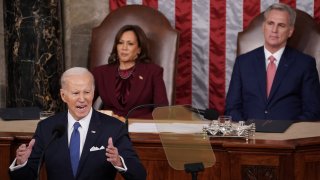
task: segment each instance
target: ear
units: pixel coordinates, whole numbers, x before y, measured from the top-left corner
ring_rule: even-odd
[[[264,35],[265,27],[265,21],[263,21],[263,23],[261,25],[261,30]]]
[[[137,55],[139,55],[141,52],[141,47],[139,47]]]
[[[291,37],[294,31],[294,27],[291,27],[289,31],[289,37]]]
[[[65,99],[65,93],[63,89],[60,89],[60,93],[61,99],[64,101],[62,102],[66,102]]]

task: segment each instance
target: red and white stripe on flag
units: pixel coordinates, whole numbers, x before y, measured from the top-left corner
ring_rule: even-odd
[[[119,7],[131,4],[142,4],[156,9],[163,13],[180,33],[180,45],[178,53],[178,62],[176,84],[176,104],[190,104],[201,109],[210,108],[215,108],[222,114],[224,111],[226,91],[227,92],[236,55],[236,46],[237,34],[245,28],[256,15],[263,11],[270,5],[276,2],[286,3],[292,7],[305,11],[313,17],[320,23],[320,0],[241,0],[237,1],[231,0],[190,0],[186,1],[180,0],[109,0],[109,6],[111,11]]]

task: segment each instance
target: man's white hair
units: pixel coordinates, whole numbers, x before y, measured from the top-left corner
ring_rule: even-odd
[[[69,69],[64,72],[61,77],[61,81],[60,81],[62,89],[66,84],[67,82],[67,78],[70,76],[79,75],[83,75],[88,74],[92,80],[93,84],[94,87],[94,78],[92,74],[87,68],[81,67],[73,67]]]
[[[289,25],[293,27],[294,27],[294,26],[296,19],[296,11],[289,6],[289,5],[282,3],[275,3],[273,4],[266,9],[264,13],[264,19],[265,21],[267,17],[271,10],[276,10],[288,12],[289,16]]]

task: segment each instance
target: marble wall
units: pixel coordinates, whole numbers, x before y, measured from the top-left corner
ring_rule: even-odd
[[[62,102],[59,96],[59,79],[64,69],[63,46],[62,15],[61,0],[53,0],[49,1],[37,0],[5,0],[4,7],[4,21],[5,53],[7,68],[7,91],[6,104],[10,107],[18,107],[37,106],[43,110],[57,111],[62,110]]]
[[[4,39],[4,35],[3,12],[3,2],[4,1],[0,0],[0,108],[6,106],[6,88],[7,82],[6,69],[5,56]]]
[[[98,26],[108,13],[108,0],[52,0],[48,1],[36,0],[14,0],[14,2],[31,4],[31,2],[36,2],[49,5],[59,1],[62,6],[61,12],[62,14],[60,22],[62,26],[61,47],[61,51],[56,49],[54,51],[63,53],[61,58],[56,57],[57,61],[55,67],[52,63],[48,66],[43,64],[33,72],[31,66],[35,66],[31,59],[35,59],[39,62],[39,58],[32,58],[34,53],[40,51],[25,51],[27,55],[24,62],[29,62],[29,65],[24,64],[24,69],[18,71],[15,73],[21,73],[20,78],[27,73],[36,73],[43,67],[48,67],[44,73],[54,73],[53,70],[58,70],[59,75],[54,77],[60,77],[60,71],[74,66],[81,66],[86,67],[88,63],[88,54],[90,45],[91,33],[91,29],[96,26]],[[20,82],[20,85],[26,86],[23,91],[19,91],[18,95],[24,94],[25,96],[32,95],[32,101],[46,109],[50,109],[54,110],[59,109],[61,105],[57,101],[59,94],[59,89],[56,82],[57,78],[54,79],[55,84],[50,92],[45,89],[51,85],[47,85],[53,80],[48,81],[40,78],[39,80],[28,78],[24,80],[28,80],[31,82]],[[0,107],[8,106],[8,102],[12,102],[12,96],[5,95],[4,90],[5,89],[12,91],[17,89],[8,88],[14,83],[13,87],[17,87],[22,88],[18,86],[16,80],[7,80],[8,69],[6,67],[6,61],[9,59],[4,50],[9,48],[2,48],[0,46],[0,56],[2,59],[0,63]],[[48,51],[50,44],[55,43],[55,47],[57,47],[57,41],[45,41],[46,38],[52,37],[51,32],[57,29],[44,29],[40,35],[45,35],[49,36],[43,39],[46,44],[42,44],[41,47],[45,47]],[[0,31],[1,35],[0,40],[0,45],[4,47],[4,25],[3,18],[0,18]],[[22,44],[29,45],[30,41],[30,37],[26,36],[24,40],[20,40]],[[29,88],[39,87],[39,81],[41,84],[38,92],[31,91]],[[50,59],[50,53],[43,56],[45,61],[46,60]],[[1,15],[2,17],[5,13],[2,6],[0,7]],[[49,10],[47,9],[45,14],[49,13],[53,14],[55,10]],[[23,97],[18,97],[14,102],[20,101]],[[39,101],[39,93],[42,93]],[[3,0],[5,1],[12,2],[12,0]],[[58,65],[61,62],[63,66]],[[38,93],[37,98],[34,95]],[[13,50],[11,54],[15,54]],[[13,27],[15,25],[9,24]],[[38,74],[37,77],[42,76]]]

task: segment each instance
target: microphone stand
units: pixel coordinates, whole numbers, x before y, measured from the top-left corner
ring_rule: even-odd
[[[155,108],[156,107],[161,107],[165,105],[150,104],[141,104],[143,105],[139,105],[129,110],[125,118],[125,123],[127,130],[129,130],[128,123],[128,119],[131,113],[136,110],[142,108],[151,107]]]
[[[197,176],[199,171],[203,171],[204,170],[204,166],[203,163],[187,163],[189,164],[185,164],[184,167],[184,168],[187,173],[191,173],[192,179],[193,180],[197,180]]]
[[[49,146],[57,137],[61,137],[64,132],[64,129],[60,129],[64,127],[63,126],[59,126],[61,125],[57,126],[53,133],[52,137],[49,142],[45,147],[41,154],[39,161],[39,163],[37,169],[37,176],[36,180],[40,180],[40,172],[44,157],[46,151]]]

